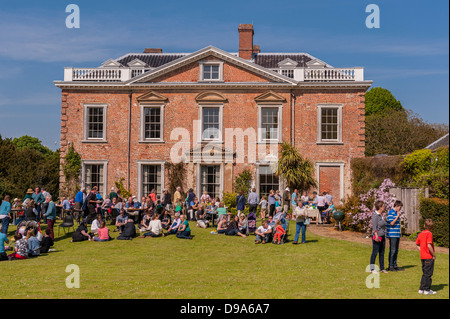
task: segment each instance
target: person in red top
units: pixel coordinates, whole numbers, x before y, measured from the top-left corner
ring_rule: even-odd
[[[424,230],[418,236],[416,242],[417,247],[420,252],[420,256],[422,264],[422,269],[423,273],[420,284],[419,293],[427,295],[430,294],[435,294],[437,293],[431,290],[432,277],[434,270],[434,264],[436,259],[434,246],[433,241],[433,236],[431,232],[434,226],[433,220],[427,218],[424,222]]]
[[[279,220],[277,220],[275,224],[276,224],[276,228],[275,233],[273,240],[273,243],[281,244],[281,236],[285,234],[285,231],[281,224],[281,221]]]

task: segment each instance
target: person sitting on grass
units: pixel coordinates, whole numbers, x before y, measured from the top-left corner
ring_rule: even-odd
[[[117,216],[116,220],[116,224],[114,224],[118,227],[115,229],[114,228],[114,232],[119,231],[120,234],[123,230],[128,220],[128,218],[125,213],[125,210],[121,208],[119,216]]]
[[[246,217],[245,214],[241,214],[239,218],[239,224],[238,222],[239,232],[246,235],[248,227],[248,222]]]
[[[45,234],[40,244],[40,252],[43,253],[47,253],[51,251],[55,251],[55,249],[51,249],[50,247],[54,245],[54,243],[50,236],[50,231],[51,230],[47,229],[45,230]]]
[[[231,219],[233,220],[229,223],[227,229],[226,227],[225,235],[231,236],[238,235],[244,238],[247,238],[247,236],[239,231],[239,219],[238,215],[236,215]],[[240,215],[244,215],[243,213]]]
[[[140,232],[145,232],[149,226],[152,219],[152,212],[151,210],[147,210],[146,209],[145,214],[142,218],[141,222],[138,227]]]
[[[255,232],[256,235],[255,244],[258,244],[262,242],[264,244],[269,242],[270,241],[270,237],[272,233],[272,229],[270,225],[269,227],[267,220],[263,220],[262,224]]]
[[[87,223],[88,225],[87,219],[83,219],[85,220],[82,220],[79,226],[72,236],[72,238],[71,242],[79,242],[83,241],[88,240],[90,241],[92,237],[91,234],[88,233],[88,228]]]
[[[132,218],[128,218],[128,219],[125,225],[124,226],[122,233],[116,238],[119,240],[132,240],[135,236],[136,238],[136,229],[134,224],[134,220]]]
[[[225,207],[224,208],[224,204],[225,203],[221,202],[220,201],[219,206],[216,211],[217,211],[219,223],[225,215],[226,217],[227,215],[227,211]]]
[[[164,230],[168,230],[170,227],[172,220],[169,210],[165,210],[163,215],[161,215],[159,219],[161,220],[161,225]]]
[[[153,215],[148,227],[145,229],[149,232],[144,233],[142,237],[141,235],[140,238],[153,237],[157,237],[161,236],[161,232],[164,237],[164,235],[162,232],[162,226],[161,221],[159,218],[158,214],[155,214]]]
[[[277,220],[276,223],[275,234],[273,239],[273,243],[277,244],[281,244],[281,237],[286,233],[285,230],[282,225],[281,220]]]
[[[180,226],[182,222],[180,218],[180,213],[176,212],[178,213],[175,213],[174,221],[173,221],[171,226],[169,228],[166,234],[165,234],[166,236],[172,234],[177,234],[179,226]]]
[[[182,239],[192,239],[192,238],[188,221],[187,222],[186,217],[184,214],[180,216],[181,222],[181,224],[177,233],[176,237]]]
[[[199,207],[199,208],[196,213],[197,226],[202,228],[205,229],[207,228],[209,222],[206,218],[207,213],[206,212],[204,209],[204,204],[200,204]]]
[[[95,241],[100,241],[100,242],[112,240],[111,239],[109,235],[109,230],[106,226],[106,222],[103,220],[102,220],[98,229],[98,237],[96,236],[92,239]]]
[[[21,235],[23,234],[17,233],[14,235],[15,245],[15,252],[7,256],[9,260],[23,259],[27,259],[28,255],[28,250],[26,238]]]
[[[226,231],[228,227],[229,223],[228,219],[228,215],[224,215],[224,216],[219,222],[217,226],[217,233],[220,234],[224,234]]]
[[[97,234],[98,234],[98,230],[100,226],[101,220],[102,222],[102,218],[101,214],[97,214],[97,218],[92,222],[91,227],[91,231],[94,235]]]
[[[34,229],[29,229],[27,232],[26,241],[27,239],[28,253],[28,257],[36,257],[40,255],[40,245],[39,241],[36,237],[34,231]]]

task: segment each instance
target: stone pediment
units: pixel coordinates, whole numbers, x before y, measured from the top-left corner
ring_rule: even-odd
[[[206,91],[208,92],[203,92],[197,95],[195,99],[198,102],[220,102],[222,103],[227,102],[227,98],[225,97],[221,94],[217,92],[213,91]]]
[[[165,102],[169,99],[168,98],[154,91],[152,91],[142,95],[137,98],[137,101],[142,102],[161,102],[159,103]]]
[[[258,103],[284,103],[286,102],[286,98],[274,92],[270,91],[268,91],[256,97],[255,100]]]

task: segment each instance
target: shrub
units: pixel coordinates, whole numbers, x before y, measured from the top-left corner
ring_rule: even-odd
[[[406,156],[402,164],[404,167],[408,177],[408,182],[412,187],[424,188],[428,187],[430,191],[430,195],[433,197],[448,199],[449,197],[449,147],[442,147],[433,152],[427,149],[423,150],[418,150]]]
[[[344,222],[344,225],[356,231],[370,233],[372,229],[372,224],[373,206],[376,200],[382,200],[385,204],[386,212],[393,208],[393,205],[396,199],[394,195],[390,194],[389,189],[395,187],[395,184],[389,179],[385,179],[379,187],[370,189],[367,193],[356,196],[358,197],[353,196],[348,198],[345,204],[337,208],[344,211],[346,215]],[[405,216],[403,213],[401,221],[404,225],[405,220]]]
[[[421,215],[419,222],[420,229],[423,229],[424,220],[429,218],[432,219],[435,225],[434,230],[432,231],[435,244],[439,246],[449,247],[449,201],[445,199],[431,198],[422,198],[420,201],[419,208]]]
[[[235,193],[228,192],[224,192],[223,195],[222,200],[224,204],[224,206],[228,207],[229,209],[232,208],[236,208],[236,204],[237,194]]]
[[[405,170],[401,164],[403,160],[403,156],[398,155],[396,156],[370,157],[362,158],[356,158],[351,161],[352,179],[353,194],[359,194],[367,192],[372,188],[378,188],[385,179],[389,178],[397,185],[402,185],[405,178]]]

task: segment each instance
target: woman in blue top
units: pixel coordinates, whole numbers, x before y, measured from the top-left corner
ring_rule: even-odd
[[[176,236],[177,238],[186,239],[192,239],[190,231],[189,223],[188,222],[185,215],[181,215],[180,217],[181,221],[181,224],[179,228],[178,232]]]
[[[0,206],[0,218],[2,225],[1,232],[7,235],[9,224],[11,220],[11,211],[10,196],[6,195],[3,200]]]
[[[246,199],[244,195],[242,189],[237,197],[236,202],[237,216],[241,216],[239,215],[244,212],[245,209]]]

